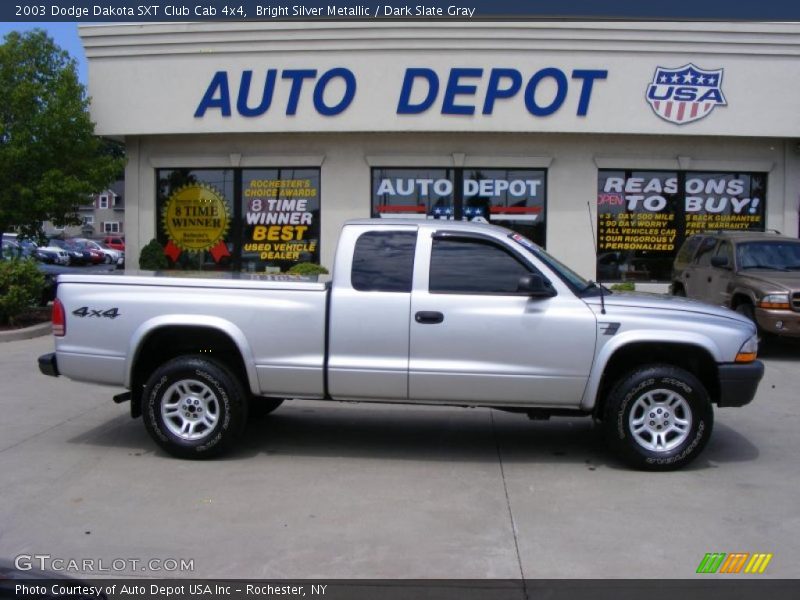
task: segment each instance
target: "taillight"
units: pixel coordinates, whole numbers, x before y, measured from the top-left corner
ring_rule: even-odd
[[[66,331],[66,326],[65,311],[63,305],[57,297],[53,303],[52,316],[52,331],[54,336],[61,337],[65,335]]]

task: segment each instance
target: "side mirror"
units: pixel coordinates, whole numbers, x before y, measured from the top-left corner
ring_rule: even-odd
[[[713,267],[720,268],[730,269],[731,267],[729,264],[727,256],[718,256],[711,257],[711,264]]]
[[[555,296],[557,293],[549,281],[538,274],[525,275],[520,277],[517,288],[518,292],[523,293],[531,297],[538,298],[547,298]]]

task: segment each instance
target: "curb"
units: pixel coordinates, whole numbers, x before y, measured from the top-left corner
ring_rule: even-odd
[[[31,339],[49,334],[51,331],[51,327],[52,323],[49,321],[28,327],[20,329],[0,332],[0,343]]]

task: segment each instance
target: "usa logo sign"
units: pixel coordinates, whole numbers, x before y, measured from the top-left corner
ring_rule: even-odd
[[[669,68],[657,67],[652,81],[647,88],[646,99],[656,114],[664,120],[680,125],[696,121],[705,117],[717,106],[725,106],[727,103],[721,88],[723,76],[723,69],[713,70],[704,70],[690,63],[678,68]]]

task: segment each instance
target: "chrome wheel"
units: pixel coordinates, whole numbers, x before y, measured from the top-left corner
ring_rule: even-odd
[[[183,440],[190,441],[202,439],[210,433],[219,421],[220,413],[220,403],[215,393],[203,382],[190,379],[184,379],[176,382],[169,387],[164,394],[161,404],[161,415],[164,423],[171,433]]]
[[[685,398],[675,391],[666,389],[656,389],[647,392],[635,400],[629,414],[628,423],[630,432],[637,444],[649,451],[660,453],[668,452],[681,445],[688,438],[692,425],[692,413],[689,404]]]

